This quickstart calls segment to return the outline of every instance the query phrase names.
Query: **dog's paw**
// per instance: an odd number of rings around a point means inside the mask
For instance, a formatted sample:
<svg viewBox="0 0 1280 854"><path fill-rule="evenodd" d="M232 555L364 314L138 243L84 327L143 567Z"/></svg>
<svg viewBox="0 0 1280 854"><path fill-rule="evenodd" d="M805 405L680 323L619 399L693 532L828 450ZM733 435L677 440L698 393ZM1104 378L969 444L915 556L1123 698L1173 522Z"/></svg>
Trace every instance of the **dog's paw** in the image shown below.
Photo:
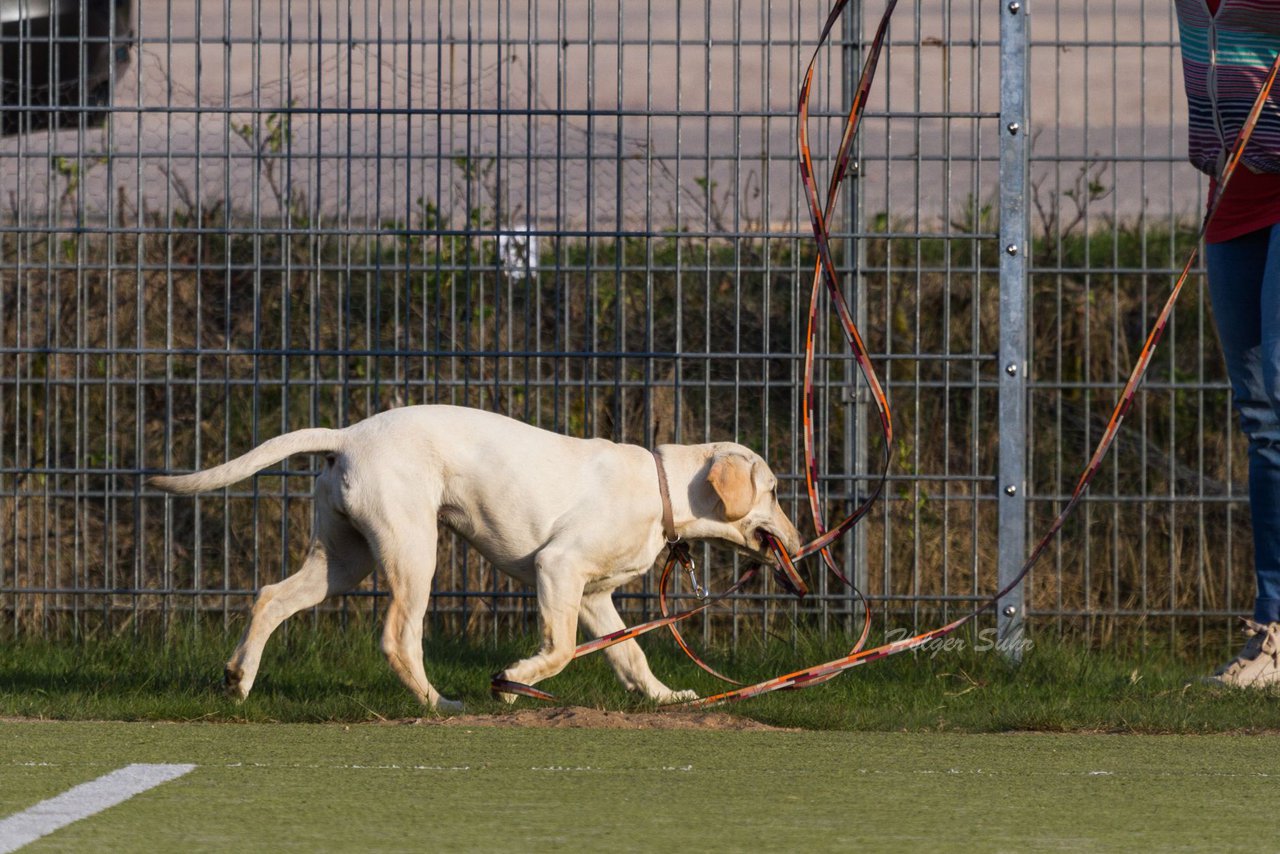
<svg viewBox="0 0 1280 854"><path fill-rule="evenodd" d="M671 691L657 699L662 704L669 704L687 702L699 699L698 693L693 690L682 690L680 691Z"/></svg>
<svg viewBox="0 0 1280 854"><path fill-rule="evenodd" d="M508 705L514 704L518 697L518 695L508 692L501 691L497 686L503 682L512 681L509 671L503 671L494 674L491 680L491 693L492 697Z"/></svg>
<svg viewBox="0 0 1280 854"><path fill-rule="evenodd" d="M461 701L451 700L442 696L437 699L435 706L435 711L439 713L452 714L462 713L464 709L464 705Z"/></svg>
<svg viewBox="0 0 1280 854"><path fill-rule="evenodd" d="M224 681L223 685L226 696L237 702L242 702L247 698L249 686L244 683L242 669L228 665L224 672Z"/></svg>

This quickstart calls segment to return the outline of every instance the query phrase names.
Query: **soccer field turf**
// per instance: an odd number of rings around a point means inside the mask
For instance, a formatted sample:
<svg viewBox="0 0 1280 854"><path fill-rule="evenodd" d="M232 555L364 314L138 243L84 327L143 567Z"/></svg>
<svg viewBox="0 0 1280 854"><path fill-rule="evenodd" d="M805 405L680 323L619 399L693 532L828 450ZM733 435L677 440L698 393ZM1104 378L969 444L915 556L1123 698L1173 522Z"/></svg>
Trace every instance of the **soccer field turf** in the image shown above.
<svg viewBox="0 0 1280 854"><path fill-rule="evenodd" d="M475 728L399 725L338 725L6 722L0 725L0 819L131 763L194 763L193 771L44 837L26 850L546 850L562 848L649 850L695 847L713 850L897 850L927 841L943 850L1257 849L1258 797L1270 781L1280 743L1274 736L971 735L915 733Z"/></svg>

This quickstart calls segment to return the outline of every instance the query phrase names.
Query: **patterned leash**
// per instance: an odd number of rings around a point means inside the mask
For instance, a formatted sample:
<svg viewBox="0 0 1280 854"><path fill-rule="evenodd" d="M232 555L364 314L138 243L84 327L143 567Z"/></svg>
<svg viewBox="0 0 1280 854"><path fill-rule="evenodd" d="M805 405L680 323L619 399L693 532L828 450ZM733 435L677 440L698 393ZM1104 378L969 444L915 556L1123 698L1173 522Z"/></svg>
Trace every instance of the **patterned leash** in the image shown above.
<svg viewBox="0 0 1280 854"><path fill-rule="evenodd" d="M864 517L882 492L890 467L893 430L888 401L842 291L831 254L829 225L843 182L849 177L852 145L861 122L896 0L888 3L867 54L849 110L823 205L819 203L808 133L809 102L817 59L850 0L838 0L829 14L803 78L799 96L798 141L800 171L818 252L813 271L806 328L802 410L806 491L817 538L791 557L773 537L764 537L779 562L773 576L780 586L799 599L809 592L793 561L818 552L829 571L856 595L862 607L863 621L861 632L849 655L857 654L865 645L871 629L871 610L863 592L842 573L827 548ZM819 492L815 431L815 359L820 297L825 282L847 342L868 385L879 414L883 439L883 465L874 488L842 522L827 530ZM679 647L697 666L720 679L738 686L742 684L716 671L695 654L681 634L676 621L668 625ZM665 583L660 588L660 613L667 615ZM826 681L829 676L812 679L807 685Z"/></svg>
<svg viewBox="0 0 1280 854"><path fill-rule="evenodd" d="M890 20L898 0L888 2L871 45L852 101L828 186L825 206L820 205L814 175L808 129L809 103L816 62L849 0L837 0L830 13L804 75L798 101L798 132L799 168L817 248L810 296L806 336L802 411L806 488L817 537L794 556L795 561L819 551L828 568L849 587L854 586L838 569L827 548L853 527L868 511L882 493L890 467L893 427L889 403L843 294L830 250L830 222L842 183L849 175L851 148L861 121ZM883 439L883 459L880 475L871 491L845 519L827 530L817 487L818 475L815 445L815 394L814 373L819 299L824 281L849 347L868 386L879 417Z"/></svg>
<svg viewBox="0 0 1280 854"><path fill-rule="evenodd" d="M831 558L827 548L855 525L882 493L890 464L893 429L888 401L843 295L830 251L829 223L842 182L849 176L850 154L896 0L889 0L864 64L829 181L825 206L819 204L808 137L809 100L816 60L849 0L836 0L802 81L798 106L800 170L818 250L809 305L803 398L806 489L817 537L792 555L771 535L763 538L779 562L773 576L796 597L808 592L794 562L819 552L828 568L849 587L854 588ZM1221 170L1215 196L1210 200L1196 242L1147 339L1095 451L1081 475L1070 498L1013 579L976 609L938 628L864 651L871 620L864 595L853 588L864 604L864 625L858 642L847 656L747 686L722 675L700 659L682 637L676 624L739 592L759 569L753 566L731 588L710 599L698 587L687 545L682 543L671 546L660 580L661 618L586 642L575 649L574 659L634 638L661 627L668 627L685 653L706 672L740 687L704 698L662 707L672 709L698 709L749 698L779 690L814 686L862 664L913 649L950 634L988 610L1019 585L1055 537L1088 488L1115 439L1168 324L1177 298L1197 258L1198 248L1238 164L1280 70L1278 55ZM847 341L877 407L884 440L884 464L874 489L846 518L828 530L819 497L814 432L814 360L820 283L825 282ZM703 603L674 615L667 612L667 585L678 562L687 571ZM491 689L549 701L557 699L551 693L494 676Z"/></svg>
<svg viewBox="0 0 1280 854"><path fill-rule="evenodd" d="M1017 575L994 595L972 611L941 627L920 634L758 683L685 703L674 704L672 708L697 709L749 698L778 690L813 685L860 665L919 647L953 632L989 609L1020 584L1063 526L1089 486L1113 443L1153 357L1155 349L1170 321L1175 303L1198 255L1199 246L1223 196L1226 186L1234 173L1280 71L1280 58L1278 54L1221 170L1215 194L1210 200L1194 246L1148 336L1100 441L1081 475L1069 500L1029 555ZM830 542L821 536L800 550L795 559L811 554ZM770 545L780 557L786 553L780 543L771 540Z"/></svg>

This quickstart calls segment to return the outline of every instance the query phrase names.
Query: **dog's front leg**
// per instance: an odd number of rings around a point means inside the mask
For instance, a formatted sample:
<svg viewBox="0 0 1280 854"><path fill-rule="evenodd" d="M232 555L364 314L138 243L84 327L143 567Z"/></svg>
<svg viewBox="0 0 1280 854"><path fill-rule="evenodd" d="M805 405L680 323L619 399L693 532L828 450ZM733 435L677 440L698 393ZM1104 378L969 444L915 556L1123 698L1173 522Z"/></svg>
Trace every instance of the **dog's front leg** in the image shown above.
<svg viewBox="0 0 1280 854"><path fill-rule="evenodd" d="M643 652L636 640L632 639L606 648L604 652L613 670L624 687L659 703L668 703L697 699L697 693L691 690L674 691L661 682L652 672ZM584 596L582 601L581 618L585 629L596 638L624 629L625 624L614 606L610 591L600 591Z"/></svg>
<svg viewBox="0 0 1280 854"><path fill-rule="evenodd" d="M379 532L378 544L391 595L386 615L381 647L391 667L424 706L441 712L457 712L463 709L462 703L442 697L427 679L423 659L423 630L436 563L437 530L420 526L411 518L399 518L397 524Z"/></svg>
<svg viewBox="0 0 1280 854"><path fill-rule="evenodd" d="M557 674L571 661L576 644L576 630L586 576L568 559L560 555L544 551L536 560L536 581L537 599L542 628L543 642L537 654L512 665L501 673L500 677L510 681L531 685ZM508 704L516 699L515 695L500 692L499 697Z"/></svg>

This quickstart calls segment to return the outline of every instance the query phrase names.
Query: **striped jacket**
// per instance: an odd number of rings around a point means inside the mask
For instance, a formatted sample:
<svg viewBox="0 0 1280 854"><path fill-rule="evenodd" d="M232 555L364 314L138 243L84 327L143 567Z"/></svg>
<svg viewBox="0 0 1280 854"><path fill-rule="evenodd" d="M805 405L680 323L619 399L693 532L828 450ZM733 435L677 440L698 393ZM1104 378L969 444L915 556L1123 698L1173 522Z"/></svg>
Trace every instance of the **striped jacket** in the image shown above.
<svg viewBox="0 0 1280 854"><path fill-rule="evenodd" d="M1188 100L1190 161L1199 170L1213 176L1235 139L1280 48L1280 0L1222 0L1217 16L1211 16L1204 0L1177 0L1185 86ZM1254 172L1280 172L1280 94L1273 89L1241 161Z"/></svg>

